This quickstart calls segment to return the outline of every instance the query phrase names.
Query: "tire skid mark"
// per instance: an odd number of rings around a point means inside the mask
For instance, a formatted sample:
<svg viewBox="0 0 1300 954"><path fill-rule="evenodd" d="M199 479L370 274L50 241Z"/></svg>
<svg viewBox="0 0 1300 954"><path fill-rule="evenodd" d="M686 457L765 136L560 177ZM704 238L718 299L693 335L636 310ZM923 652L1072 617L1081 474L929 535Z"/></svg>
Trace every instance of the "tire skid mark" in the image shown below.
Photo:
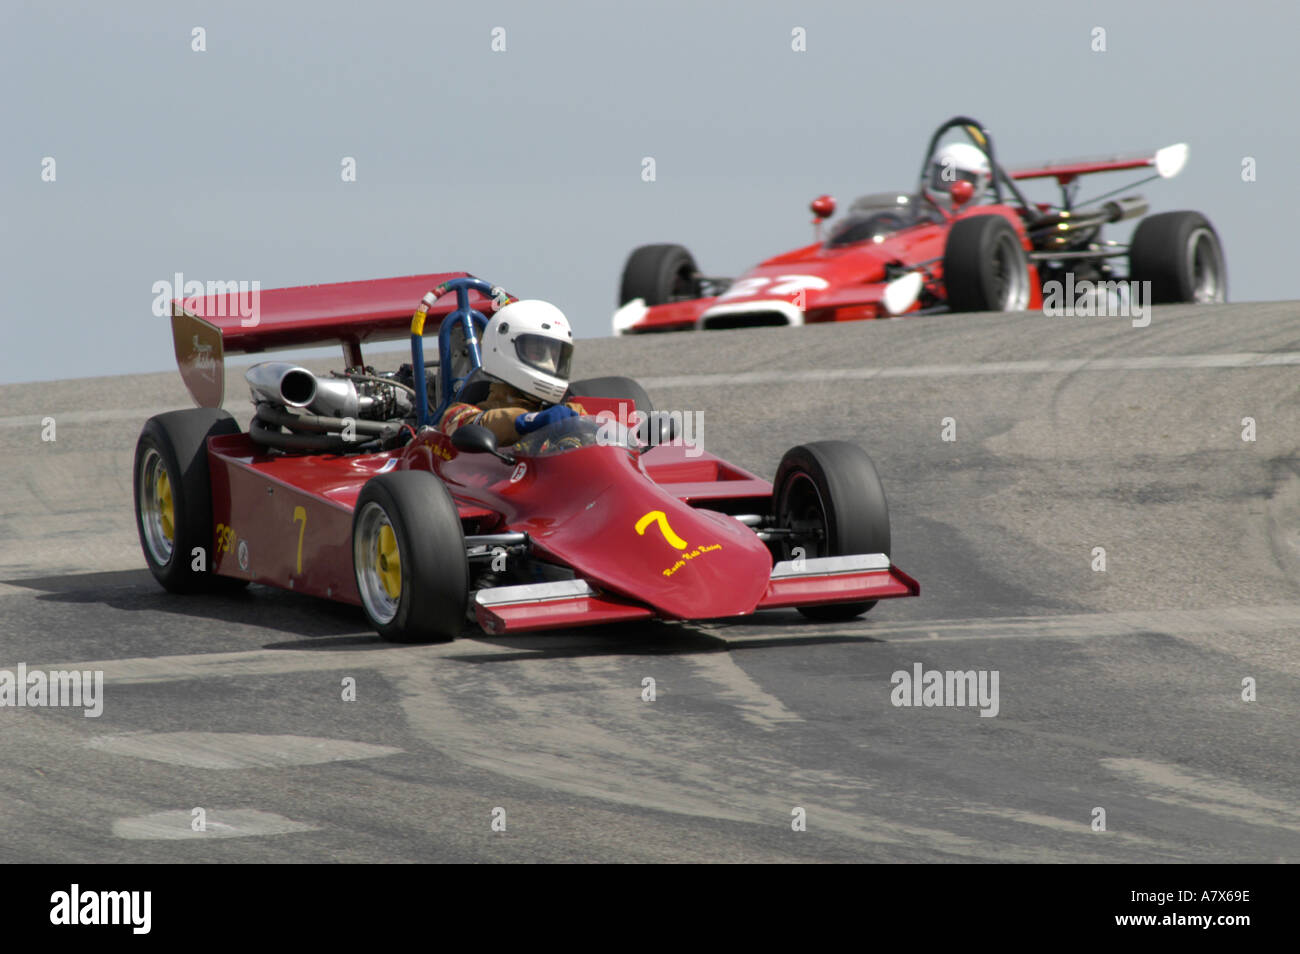
<svg viewBox="0 0 1300 954"><path fill-rule="evenodd" d="M906 822L874 812L863 803L881 797L870 780L791 764L772 737L798 724L800 718L756 686L720 653L683 658L613 657L516 661L464 669L418 663L393 674L410 729L439 751L466 764L555 791L669 813L788 829L794 806L806 809L810 829L878 845L917 847L961 857L1033 860L1035 852ZM643 703L639 678L654 669L658 700ZM697 714L698 704L716 705L724 699L733 710L704 722Z"/></svg>
<svg viewBox="0 0 1300 954"><path fill-rule="evenodd" d="M1180 766L1135 758L1107 758L1099 761L1103 768L1149 792L1144 797L1171 805L1202 811L1235 821L1300 833L1300 806L1264 796L1237 782L1190 770Z"/></svg>

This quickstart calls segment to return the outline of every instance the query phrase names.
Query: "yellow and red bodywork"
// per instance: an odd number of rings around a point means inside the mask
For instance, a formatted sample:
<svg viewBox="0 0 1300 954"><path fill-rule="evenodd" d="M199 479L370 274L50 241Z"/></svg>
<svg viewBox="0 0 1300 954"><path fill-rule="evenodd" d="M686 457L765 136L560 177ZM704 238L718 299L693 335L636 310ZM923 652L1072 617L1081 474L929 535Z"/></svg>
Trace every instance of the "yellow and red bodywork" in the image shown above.
<svg viewBox="0 0 1300 954"><path fill-rule="evenodd" d="M407 447L383 453L348 455L268 455L244 434L212 438L208 444L213 497L215 572L347 603L360 603L353 574L352 517L357 497L366 480L397 469L421 469L436 474L452 493L466 534L526 533L533 558L571 569L592 591L569 599L478 608L479 621L490 633L640 618L701 619L748 615L757 609L916 595L919 585L896 567L791 579L773 579L773 555L752 530L724 512L767 513L771 504L771 484L706 452L693 456L685 446L661 445L639 455L621 446L590 446L555 455L519 458L513 465L486 454L462 454L442 433L427 427ZM581 398L600 410L601 399Z"/></svg>

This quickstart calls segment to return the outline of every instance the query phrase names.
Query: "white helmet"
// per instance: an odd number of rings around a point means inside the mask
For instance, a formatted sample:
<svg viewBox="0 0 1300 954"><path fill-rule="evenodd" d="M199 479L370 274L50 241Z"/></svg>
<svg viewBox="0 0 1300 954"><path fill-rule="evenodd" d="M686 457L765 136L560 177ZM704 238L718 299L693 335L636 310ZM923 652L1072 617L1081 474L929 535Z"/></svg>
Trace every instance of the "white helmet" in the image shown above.
<svg viewBox="0 0 1300 954"><path fill-rule="evenodd" d="M521 300L511 302L497 310L486 326L481 344L482 371L523 392L548 403L561 403L568 388L573 345L572 331L564 314L555 305L539 300Z"/></svg>
<svg viewBox="0 0 1300 954"><path fill-rule="evenodd" d="M961 180L970 182L974 190L970 203L977 203L980 199L991 181L990 167L986 154L974 145L958 142L946 145L936 154L931 166L928 188L936 197L948 195L954 182Z"/></svg>

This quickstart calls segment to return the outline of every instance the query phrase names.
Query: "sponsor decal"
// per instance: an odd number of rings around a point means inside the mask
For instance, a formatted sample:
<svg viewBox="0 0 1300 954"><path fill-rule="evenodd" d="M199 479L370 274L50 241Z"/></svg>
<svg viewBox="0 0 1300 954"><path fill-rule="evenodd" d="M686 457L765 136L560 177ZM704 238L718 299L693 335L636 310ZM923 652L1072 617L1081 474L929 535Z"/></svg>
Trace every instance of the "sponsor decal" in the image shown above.
<svg viewBox="0 0 1300 954"><path fill-rule="evenodd" d="M672 565L660 572L666 577L670 577L686 566L688 562L705 554L717 551L722 549L722 544L705 544L687 552L683 552L678 560Z"/></svg>

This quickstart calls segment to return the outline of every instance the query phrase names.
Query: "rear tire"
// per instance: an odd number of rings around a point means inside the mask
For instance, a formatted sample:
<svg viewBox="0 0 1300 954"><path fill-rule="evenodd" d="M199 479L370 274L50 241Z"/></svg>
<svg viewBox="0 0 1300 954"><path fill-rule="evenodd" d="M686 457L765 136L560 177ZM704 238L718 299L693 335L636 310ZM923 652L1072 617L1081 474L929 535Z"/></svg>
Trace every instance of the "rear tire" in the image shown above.
<svg viewBox="0 0 1300 954"><path fill-rule="evenodd" d="M955 222L950 230L943 258L943 276L949 308L955 312L1005 312L1026 310L1030 299L1029 262L1019 234L1006 218L993 214L981 214Z"/></svg>
<svg viewBox="0 0 1300 954"><path fill-rule="evenodd" d="M353 553L355 578L365 614L383 638L396 642L445 642L453 640L465 627L469 585L469 572L462 527L456 506L443 482L426 471L404 470L369 479L359 494L353 521Z"/></svg>
<svg viewBox="0 0 1300 954"><path fill-rule="evenodd" d="M631 378L611 376L573 382L565 398L567 402L572 394L580 404L582 396L631 402L639 415L641 423L637 428L638 439L643 443L667 443L673 435L669 418L655 420L653 403L641 385ZM653 424L656 433L649 433Z"/></svg>
<svg viewBox="0 0 1300 954"><path fill-rule="evenodd" d="M166 590L179 593L237 588L247 584L245 580L218 576L210 572L214 554L211 491L207 445L208 437L240 433L240 427L230 414L218 408L198 408L165 413L148 419L136 444L133 478L137 530L143 552L151 573ZM193 570L195 548L203 550L203 570Z"/></svg>
<svg viewBox="0 0 1300 954"><path fill-rule="evenodd" d="M579 399L583 396L633 402L637 410L643 414L653 413L654 406L646 391L636 380L626 377L610 376L572 382L564 400Z"/></svg>
<svg viewBox="0 0 1300 954"><path fill-rule="evenodd" d="M824 441L794 447L783 456L774 481L774 517L777 527L798 527L806 532L793 538L783 538L774 549L777 560L793 559L792 548L802 546L806 558L878 553L889 554L891 546L889 512L884 490L870 457L857 445L841 441ZM861 615L874 607L876 600L866 602L797 607L803 616L818 621L845 621Z"/></svg>
<svg viewBox="0 0 1300 954"><path fill-rule="evenodd" d="M1151 281L1151 304L1192 303L1221 303L1226 301L1227 285L1226 265L1220 241L1211 223L1200 213L1192 211L1176 211L1149 216L1140 222L1134 232L1129 250L1129 279L1135 281Z"/></svg>
<svg viewBox="0 0 1300 954"><path fill-rule="evenodd" d="M673 301L698 297L699 285L699 271L689 251L682 246L673 244L654 244L639 247L632 252L627 261L623 272L619 298L620 307L635 299L641 299L650 307Z"/></svg>

